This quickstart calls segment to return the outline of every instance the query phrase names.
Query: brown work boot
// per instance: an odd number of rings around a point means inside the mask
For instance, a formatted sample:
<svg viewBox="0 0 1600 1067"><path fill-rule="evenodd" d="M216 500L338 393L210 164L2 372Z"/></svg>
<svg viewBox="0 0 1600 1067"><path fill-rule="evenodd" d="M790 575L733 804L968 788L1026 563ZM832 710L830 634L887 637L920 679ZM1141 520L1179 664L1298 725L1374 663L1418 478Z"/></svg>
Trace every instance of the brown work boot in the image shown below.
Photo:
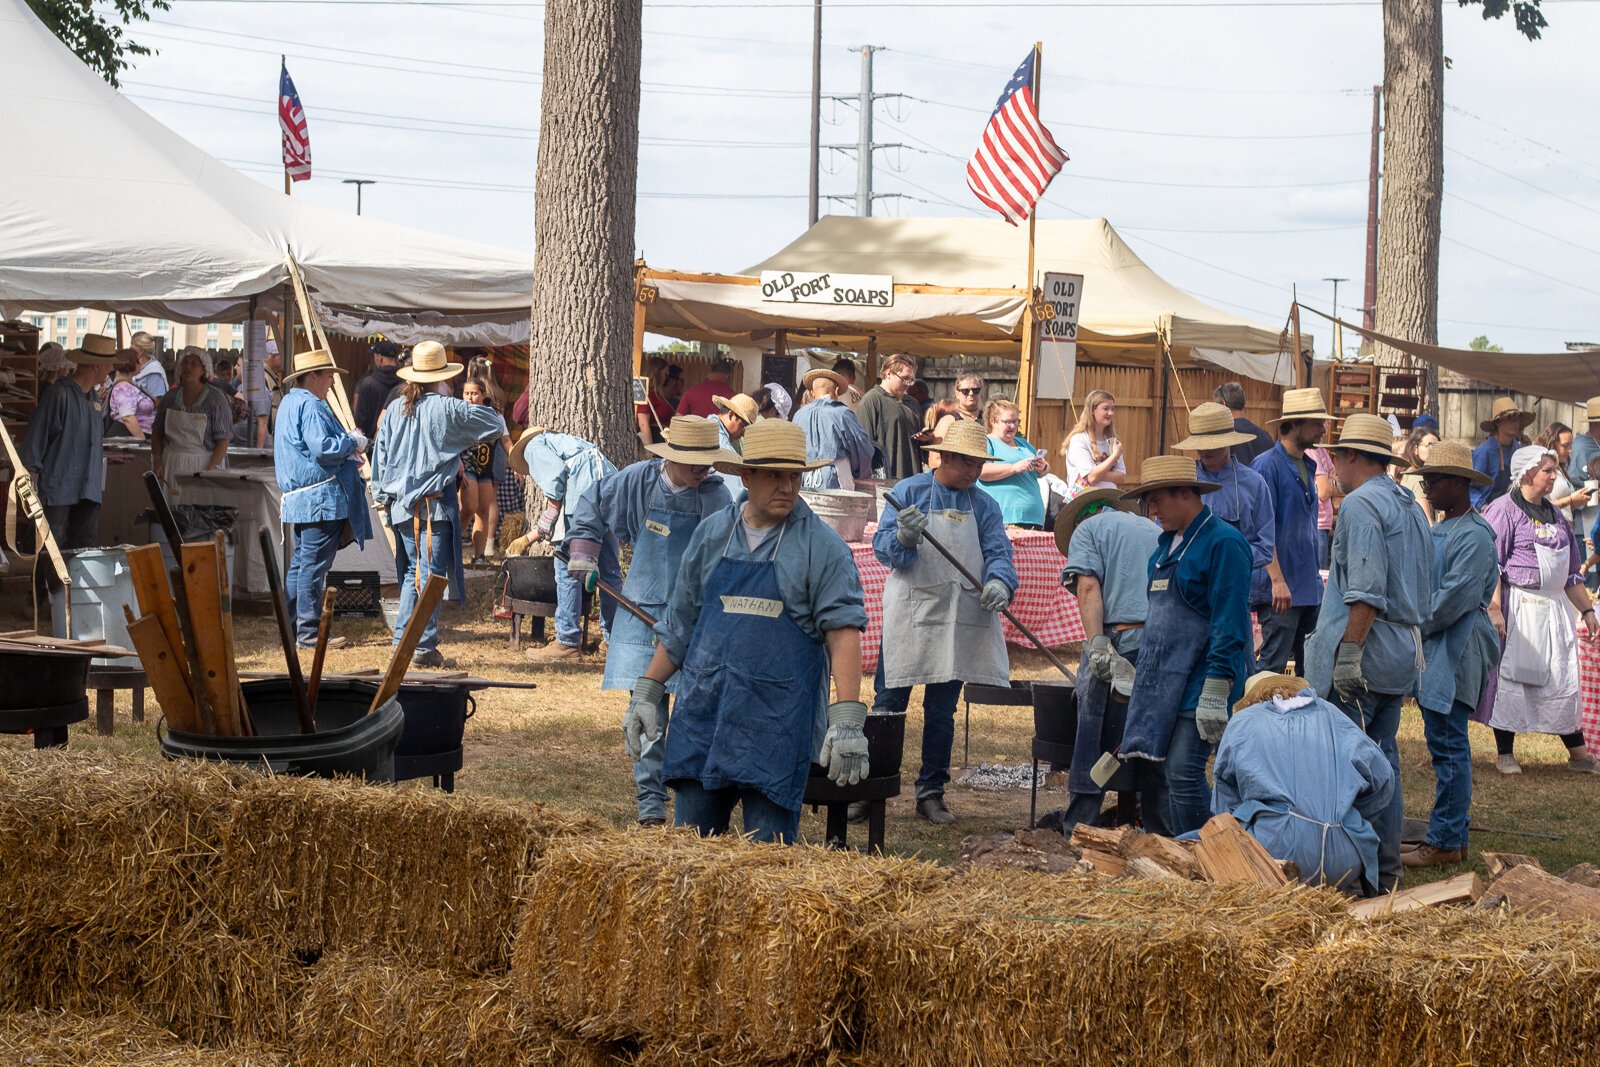
<svg viewBox="0 0 1600 1067"><path fill-rule="evenodd" d="M537 662L550 663L575 663L579 661L580 651L576 645L568 645L553 640L541 647L529 650L527 654L530 659Z"/></svg>
<svg viewBox="0 0 1600 1067"><path fill-rule="evenodd" d="M1403 851L1400 856L1403 866L1410 868L1419 868L1455 865L1465 862L1467 854L1467 848L1451 849L1441 849L1424 842L1415 849Z"/></svg>
<svg viewBox="0 0 1600 1067"><path fill-rule="evenodd" d="M348 638L344 636L330 636L326 642L325 647L328 649L337 649L346 647L350 643ZM299 644L298 647L307 650L314 650L316 646L313 642L312 644Z"/></svg>

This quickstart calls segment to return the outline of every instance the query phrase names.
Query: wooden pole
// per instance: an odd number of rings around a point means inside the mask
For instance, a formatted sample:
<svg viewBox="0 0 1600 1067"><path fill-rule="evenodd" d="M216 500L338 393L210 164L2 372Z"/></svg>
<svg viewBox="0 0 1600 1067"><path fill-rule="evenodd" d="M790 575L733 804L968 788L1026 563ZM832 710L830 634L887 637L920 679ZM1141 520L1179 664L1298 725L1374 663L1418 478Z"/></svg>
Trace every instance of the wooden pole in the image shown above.
<svg viewBox="0 0 1600 1067"><path fill-rule="evenodd" d="M1305 358L1304 360L1299 309L1297 300L1292 304L1290 317L1291 327L1291 336L1293 347L1297 381L1303 380L1302 376L1305 374Z"/></svg>
<svg viewBox="0 0 1600 1067"><path fill-rule="evenodd" d="M635 266L635 293L632 348L633 354L633 377L641 377L644 372L644 343L647 307L644 296L646 263L642 260L637 260ZM530 361L533 356L530 350Z"/></svg>
<svg viewBox="0 0 1600 1067"><path fill-rule="evenodd" d="M1017 394L1021 402L1020 416L1022 423L1019 432L1026 433L1032 432L1035 422L1037 385L1036 353L1037 341L1034 309L1037 298L1035 283L1035 250L1036 220L1038 208L1037 202L1029 213L1027 242L1026 305L1024 310L1022 352L1019 366ZM1040 105L1042 42L1035 42L1032 93L1036 109Z"/></svg>
<svg viewBox="0 0 1600 1067"><path fill-rule="evenodd" d="M283 167L284 181L284 191L286 196L292 195L291 191L292 187L291 179L287 162L285 162ZM286 55L280 54L280 61L281 65L286 68ZM285 353L286 360L293 353ZM282 150L282 146L280 142L280 155Z"/></svg>

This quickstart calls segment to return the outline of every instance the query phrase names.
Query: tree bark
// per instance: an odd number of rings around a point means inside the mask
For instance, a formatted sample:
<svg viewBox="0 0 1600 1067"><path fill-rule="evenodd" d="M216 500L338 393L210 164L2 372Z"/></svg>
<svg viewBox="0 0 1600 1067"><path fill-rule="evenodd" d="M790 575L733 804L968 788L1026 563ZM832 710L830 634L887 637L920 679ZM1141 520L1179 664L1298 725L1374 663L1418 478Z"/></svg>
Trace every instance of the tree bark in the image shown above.
<svg viewBox="0 0 1600 1067"><path fill-rule="evenodd" d="M535 208L535 257L530 345L529 421L587 439L620 465L634 460L636 436L631 399L635 228L642 33L641 0L551 0L546 5L543 78Z"/></svg>
<svg viewBox="0 0 1600 1067"><path fill-rule="evenodd" d="M1383 164L1378 254L1376 330L1413 342L1437 343L1438 282L1443 166L1443 67L1442 8L1440 0L1383 0L1385 46ZM1402 353L1379 345L1378 362L1391 364L1407 362Z"/></svg>

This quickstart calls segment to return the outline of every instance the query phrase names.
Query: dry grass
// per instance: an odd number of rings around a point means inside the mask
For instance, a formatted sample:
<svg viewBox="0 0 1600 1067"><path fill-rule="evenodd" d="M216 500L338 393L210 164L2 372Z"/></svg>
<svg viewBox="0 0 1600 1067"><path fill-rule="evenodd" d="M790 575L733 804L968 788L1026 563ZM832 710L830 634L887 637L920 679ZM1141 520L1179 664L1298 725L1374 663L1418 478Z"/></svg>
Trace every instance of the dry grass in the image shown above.
<svg viewBox="0 0 1600 1067"><path fill-rule="evenodd" d="M0 1055L6 1062L41 1067L289 1067L291 1060L283 1051L266 1047L242 1045L221 1049L207 1049L181 1042L175 1035L152 1024L126 1016L86 1017L46 1012L29 1012L0 1016Z"/></svg>

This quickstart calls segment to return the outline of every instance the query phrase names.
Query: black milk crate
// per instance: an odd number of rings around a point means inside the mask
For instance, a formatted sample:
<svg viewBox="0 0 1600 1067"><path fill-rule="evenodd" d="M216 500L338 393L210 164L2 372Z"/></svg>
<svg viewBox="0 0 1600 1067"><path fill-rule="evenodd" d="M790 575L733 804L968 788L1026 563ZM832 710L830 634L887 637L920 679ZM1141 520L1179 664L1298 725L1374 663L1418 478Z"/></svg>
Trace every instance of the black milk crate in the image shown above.
<svg viewBox="0 0 1600 1067"><path fill-rule="evenodd" d="M328 577L328 588L335 590L334 611L335 616L378 618L383 616L381 598L381 581L379 572L367 571L331 571Z"/></svg>

